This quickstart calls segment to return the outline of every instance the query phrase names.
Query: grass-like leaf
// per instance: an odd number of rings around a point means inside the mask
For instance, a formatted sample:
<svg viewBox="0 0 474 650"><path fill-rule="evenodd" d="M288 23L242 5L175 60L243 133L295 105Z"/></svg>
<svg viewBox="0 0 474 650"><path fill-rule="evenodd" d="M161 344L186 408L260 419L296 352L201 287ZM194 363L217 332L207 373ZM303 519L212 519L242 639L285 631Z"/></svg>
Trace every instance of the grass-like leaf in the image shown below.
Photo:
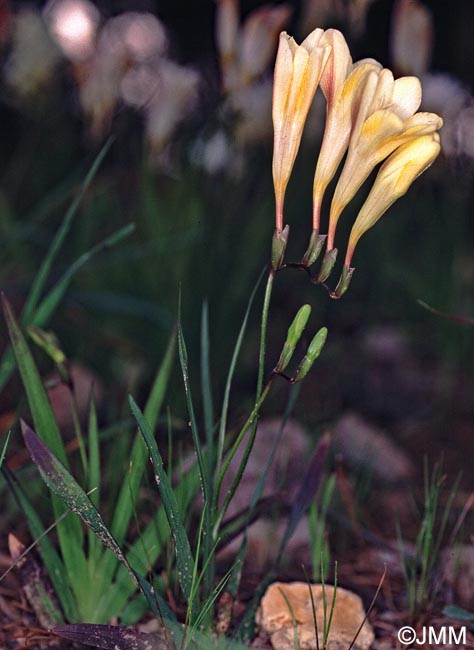
<svg viewBox="0 0 474 650"><path fill-rule="evenodd" d="M65 450L53 411L31 353L22 332L16 321L12 310L6 298L2 296L4 313L11 341L35 426L38 435L51 450L54 455L67 467L68 461ZM82 547L83 535L80 523L76 518L68 517L58 523L57 528L61 551L67 573L76 596L80 599L87 596L83 592L87 586L86 577L86 561ZM53 496L52 502L55 518L59 520L65 511L64 504Z"/></svg>
<svg viewBox="0 0 474 650"><path fill-rule="evenodd" d="M162 650L170 647L170 642L167 633L165 628L158 634L152 635L135 631L129 628L111 625L83 624L73 625L55 626L52 630L54 634L64 639L96 648L120 650Z"/></svg>
<svg viewBox="0 0 474 650"><path fill-rule="evenodd" d="M92 529L105 547L112 551L115 556L127 569L132 579L141 589L154 613L159 617L164 609L163 615L170 619L174 617L163 599L151 589L149 583L132 568L121 549L107 527L100 514L94 506L87 495L60 461L55 457L44 443L29 426L21 422L22 433L27 447L32 458L48 488L62 500L70 509L73 513L77 514L88 527Z"/></svg>
<svg viewBox="0 0 474 650"><path fill-rule="evenodd" d="M134 400L129 395L129 401L132 412L135 417L148 449L156 480L167 516L175 549L178 572L178 578L185 597L189 603L191 597L194 566L194 561L186 531L183 525L176 497L167 474L152 431L143 414Z"/></svg>

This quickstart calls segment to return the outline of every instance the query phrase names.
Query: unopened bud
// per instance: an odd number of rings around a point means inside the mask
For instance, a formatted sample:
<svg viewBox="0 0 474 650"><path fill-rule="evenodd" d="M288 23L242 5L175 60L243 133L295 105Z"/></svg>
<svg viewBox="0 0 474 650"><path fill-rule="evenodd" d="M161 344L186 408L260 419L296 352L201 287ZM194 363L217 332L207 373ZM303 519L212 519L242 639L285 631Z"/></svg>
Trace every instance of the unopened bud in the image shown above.
<svg viewBox="0 0 474 650"><path fill-rule="evenodd" d="M328 331L326 327L322 327L313 338L304 357L301 362L294 378L294 383L298 382L304 379L310 370L314 362L319 356L326 341Z"/></svg>
<svg viewBox="0 0 474 650"><path fill-rule="evenodd" d="M319 235L318 230L313 230L311 235L309 244L306 252L302 260L302 264L309 267L317 260L320 254L327 237L327 235Z"/></svg>
<svg viewBox="0 0 474 650"><path fill-rule="evenodd" d="M355 268L344 265L339 281L334 292L334 296L339 299L347 290L351 281Z"/></svg>
<svg viewBox="0 0 474 650"><path fill-rule="evenodd" d="M288 365L290 361L311 313L311 309L310 305L306 304L299 309L288 331L286 340L283 347L280 357L274 371L283 372Z"/></svg>
<svg viewBox="0 0 474 650"><path fill-rule="evenodd" d="M323 259L321 267L320 272L317 278L317 282L320 283L324 282L330 275L335 264L338 250L335 247L333 250L327 251Z"/></svg>
<svg viewBox="0 0 474 650"><path fill-rule="evenodd" d="M287 225L280 231L276 229L273 236L272 245L272 266L275 271L281 267L285 253L289 234L289 225Z"/></svg>

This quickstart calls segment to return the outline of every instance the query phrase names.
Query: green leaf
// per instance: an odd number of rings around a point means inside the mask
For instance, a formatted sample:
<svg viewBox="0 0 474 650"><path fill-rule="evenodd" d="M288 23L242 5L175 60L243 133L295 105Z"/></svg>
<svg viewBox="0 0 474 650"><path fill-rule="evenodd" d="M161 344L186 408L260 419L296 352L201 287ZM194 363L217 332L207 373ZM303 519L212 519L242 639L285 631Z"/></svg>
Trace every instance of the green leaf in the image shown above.
<svg viewBox="0 0 474 650"><path fill-rule="evenodd" d="M148 449L160 495L165 509L175 549L178 572L178 578L183 592L188 602L191 596L194 562L188 538L182 520L175 494L168 476L164 468L163 462L151 429L143 414L131 396L129 396L130 407L141 431Z"/></svg>
<svg viewBox="0 0 474 650"><path fill-rule="evenodd" d="M41 327L45 325L59 304L71 282L74 275L96 255L104 250L113 246L132 233L135 228L135 224L128 224L102 241L80 256L66 271L56 284L40 303L32 316L31 321L34 325Z"/></svg>
<svg viewBox="0 0 474 650"><path fill-rule="evenodd" d="M11 341L35 426L39 436L64 465L68 467L68 460L55 417L32 356L25 339L16 321L8 301L2 295L4 312ZM77 519L69 517L58 523L57 529L61 551L67 572L76 596L80 599L87 595L82 591L87 588L86 561L82 546L83 540L83 535L80 523ZM65 511L64 505L53 496L52 501L55 518L59 519Z"/></svg>
<svg viewBox="0 0 474 650"><path fill-rule="evenodd" d="M88 527L92 529L105 547L112 551L115 556L127 569L132 579L141 589L153 611L160 617L160 608L164 610L167 617L175 618L168 607L158 594L154 593L147 581L132 568L121 549L107 527L100 514L94 506L87 495L75 480L66 468L52 453L44 443L27 424L22 421L21 426L22 432L25 442L33 461L37 467L42 478L50 490L56 494L68 507L73 513L77 514Z"/></svg>
<svg viewBox="0 0 474 650"><path fill-rule="evenodd" d="M44 441L63 464L67 466L68 462L65 450L55 418L53 411L32 356L25 339L16 321L10 305L6 297L2 294L3 308L10 338L20 373L27 396L28 402L35 426L39 436Z"/></svg>

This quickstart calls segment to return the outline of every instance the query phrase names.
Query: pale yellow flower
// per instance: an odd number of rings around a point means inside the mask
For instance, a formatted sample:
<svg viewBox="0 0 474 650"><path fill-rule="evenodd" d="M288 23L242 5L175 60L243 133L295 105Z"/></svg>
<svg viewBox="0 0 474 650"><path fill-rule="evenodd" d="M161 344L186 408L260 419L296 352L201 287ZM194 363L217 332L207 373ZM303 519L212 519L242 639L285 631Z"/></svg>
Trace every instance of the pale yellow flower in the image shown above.
<svg viewBox="0 0 474 650"><path fill-rule="evenodd" d="M321 207L324 194L336 171L347 149L352 127L357 114L366 78L370 71L381 71L381 65L373 59L365 59L353 65L347 44L343 36L339 31L330 29L326 32L321 40L322 44L326 42L331 46L331 53L321 78L321 86L327 102L325 130L315 173L313 188L313 230L318 231L319 229Z"/></svg>
<svg viewBox="0 0 474 650"><path fill-rule="evenodd" d="M273 154L273 175L276 204L276 228L280 233L283 227L283 206L285 193L300 143L305 121L330 52L330 46L320 43L324 30L316 29L298 46L296 42L284 32L280 36L280 42L275 66L273 100L274 149Z"/></svg>
<svg viewBox="0 0 474 650"><path fill-rule="evenodd" d="M360 211L351 231L345 261L345 267L349 270L355 248L361 236L374 225L392 204L399 198L405 194L415 179L433 163L440 151L439 136L436 132L415 138L400 146L386 161L380 169L373 186L365 202Z"/></svg>
<svg viewBox="0 0 474 650"><path fill-rule="evenodd" d="M394 81L392 73L388 70L384 69L378 72L370 72L367 78L355 123L352 129L346 160L335 190L330 211L328 238L328 251L333 249L336 228L340 215L345 207L353 197L374 168L399 146L419 136L433 133L442 126L442 120L438 115L430 113L415 113L421 102L421 85L416 77L404 77Z"/></svg>

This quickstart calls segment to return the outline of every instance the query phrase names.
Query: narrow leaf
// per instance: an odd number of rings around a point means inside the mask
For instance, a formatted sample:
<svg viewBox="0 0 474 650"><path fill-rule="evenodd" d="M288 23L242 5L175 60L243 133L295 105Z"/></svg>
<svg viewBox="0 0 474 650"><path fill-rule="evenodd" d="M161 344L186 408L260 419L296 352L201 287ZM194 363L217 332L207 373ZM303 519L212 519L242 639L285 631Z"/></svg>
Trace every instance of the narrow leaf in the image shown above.
<svg viewBox="0 0 474 650"><path fill-rule="evenodd" d="M175 549L178 571L178 578L185 597L189 601L191 594L194 563L188 538L182 522L175 494L168 476L164 468L163 462L151 429L138 406L130 395L129 401L132 412L135 417L148 449L156 480L167 516Z"/></svg>

